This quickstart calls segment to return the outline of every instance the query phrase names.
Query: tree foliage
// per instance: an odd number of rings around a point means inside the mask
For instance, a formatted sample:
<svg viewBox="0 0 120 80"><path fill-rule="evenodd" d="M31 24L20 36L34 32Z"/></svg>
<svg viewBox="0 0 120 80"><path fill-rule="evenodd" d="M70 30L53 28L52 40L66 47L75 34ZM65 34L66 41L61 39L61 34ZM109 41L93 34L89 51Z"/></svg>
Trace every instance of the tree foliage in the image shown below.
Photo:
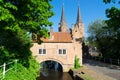
<svg viewBox="0 0 120 80"><path fill-rule="evenodd" d="M43 36L47 36L47 31L46 27L49 26L53 25L51 24L53 23L48 20L54 13L51 10L52 6L50 5L50 1L52 0L0 0L0 56L1 54L0 59L1 59L0 61L1 65L3 62L10 61L13 59L21 59L19 60L24 66L28 67L29 65L29 58L31 55L30 47L32 46L30 39L30 34L28 33L34 33L38 35L38 39ZM40 42L39 40L38 42Z"/></svg>
<svg viewBox="0 0 120 80"><path fill-rule="evenodd" d="M103 2L107 4L108 3L117 3L115 2L120 3L120 0L103 0Z"/></svg>
<svg viewBox="0 0 120 80"><path fill-rule="evenodd" d="M90 24L89 24L88 28L89 38L88 36L89 45L98 47L103 44L100 43L103 41L101 39L105 37L107 34L104 28L106 25L104 21L102 20L98 20L100 19L96 20Z"/></svg>
<svg viewBox="0 0 120 80"><path fill-rule="evenodd" d="M93 42L97 44L98 48L99 48L103 55L103 57L114 58L120 58L120 44L119 39L120 41L120 35L119 37L120 33L120 8L114 6L114 7L109 8L111 9L106 9L106 15L108 19L109 20L104 20L104 23L107 24L100 27L102 28L98 28L98 29L90 27L92 30L88 29L90 30L89 32L93 35L94 35L95 36L90 36L89 38L89 42L90 40L94 40ZM119 2L120 0L102 0L106 3L110 3L108 4L112 3L120 5ZM93 22L92 26L95 27L95 26L97 27ZM99 24L96 22L95 22L95 23ZM99 32L99 36L98 34ZM92 33L93 31L93 34ZM103 34L104 33L106 34Z"/></svg>
<svg viewBox="0 0 120 80"><path fill-rule="evenodd" d="M111 8L106 10L106 15L108 19L108 20L105 21L108 26L105 28L110 31L110 38L111 36L110 42L111 46L110 44L110 52L109 50L111 57L116 58L120 58L119 55L120 57L120 49L119 51L120 47L120 41L119 43L120 37L120 35L119 37L120 33L120 8L113 6L115 7L111 7ZM115 4L116 4L120 5L120 0L109 0L109 1L114 3Z"/></svg>
<svg viewBox="0 0 120 80"><path fill-rule="evenodd" d="M28 68L27 68L23 66L21 65L23 64L18 63L14 65L13 65L9 68L14 68L10 70L6 73L6 74L4 79L2 80L36 80L36 77L38 77L37 72L38 74L38 71L39 65L36 64L38 64L33 58L28 62L30 63L30 67Z"/></svg>
<svg viewBox="0 0 120 80"><path fill-rule="evenodd" d="M23 80L23 78L27 80L35 80L36 76L36 69L38 69L39 68L35 66L39 64L35 62L33 62L31 53L30 49L32 45L30 38L30 33L34 33L38 35L37 39L40 44L39 38L43 36L47 37L47 31L46 27L49 26L53 25L51 24L53 23L48 20L51 16L55 15L54 14L51 9L52 7L50 3L51 0L0 0L0 65L1 65L5 62L13 61L14 59L18 59L20 64L18 66L18 72L14 71L11 71L14 73L8 73L6 80L10 79L19 80Z"/></svg>
<svg viewBox="0 0 120 80"><path fill-rule="evenodd" d="M109 56L110 57L107 53L110 53L110 47L112 43L109 42L113 42L111 40L111 33L110 35L111 31L107 29L106 30L107 24L106 25L105 21L101 20L95 20L94 22L89 25L89 29L88 30L89 36L87 40L89 41L89 46L95 47L99 48L97 49L102 52L103 57L108 57ZM105 55L107 54L107 56Z"/></svg>

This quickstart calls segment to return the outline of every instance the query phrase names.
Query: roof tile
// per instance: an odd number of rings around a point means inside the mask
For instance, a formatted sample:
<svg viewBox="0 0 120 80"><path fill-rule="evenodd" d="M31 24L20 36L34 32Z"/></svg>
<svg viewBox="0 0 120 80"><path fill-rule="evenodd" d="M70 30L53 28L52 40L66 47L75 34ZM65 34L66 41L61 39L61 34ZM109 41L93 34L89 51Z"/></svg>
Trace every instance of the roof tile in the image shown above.
<svg viewBox="0 0 120 80"><path fill-rule="evenodd" d="M58 43L56 42L60 43L69 42L67 43L72 42L71 40L71 36L69 32L52 32L51 35L52 33L52 38L51 39L49 38L42 38L40 39L44 42L46 42L51 43L49 42Z"/></svg>

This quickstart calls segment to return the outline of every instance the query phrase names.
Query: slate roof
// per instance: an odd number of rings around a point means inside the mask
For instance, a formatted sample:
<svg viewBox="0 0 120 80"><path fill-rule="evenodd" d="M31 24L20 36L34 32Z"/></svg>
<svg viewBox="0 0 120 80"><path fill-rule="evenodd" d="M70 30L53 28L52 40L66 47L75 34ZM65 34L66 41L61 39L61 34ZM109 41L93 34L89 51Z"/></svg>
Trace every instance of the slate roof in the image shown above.
<svg viewBox="0 0 120 80"><path fill-rule="evenodd" d="M61 25L66 24L67 24L65 16L64 5L62 5L62 13L60 23Z"/></svg>
<svg viewBox="0 0 120 80"><path fill-rule="evenodd" d="M82 20L80 11L80 7L78 5L78 10L76 23L83 23Z"/></svg>

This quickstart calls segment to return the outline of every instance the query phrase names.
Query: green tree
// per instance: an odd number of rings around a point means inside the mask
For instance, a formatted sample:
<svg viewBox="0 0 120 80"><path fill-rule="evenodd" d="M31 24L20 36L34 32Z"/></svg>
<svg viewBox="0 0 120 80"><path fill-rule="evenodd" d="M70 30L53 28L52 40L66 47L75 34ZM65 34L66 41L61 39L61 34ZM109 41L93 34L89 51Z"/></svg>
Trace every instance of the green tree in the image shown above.
<svg viewBox="0 0 120 80"><path fill-rule="evenodd" d="M53 15L53 12L51 10L52 6L50 5L50 1L52 0L0 0L0 34L0 51L2 56L0 56L1 58L1 63L8 61L12 59L19 58L21 63L25 64L25 66L29 66L29 65L25 63L28 62L28 59L31 54L30 50L31 44L29 34L26 32L33 33L34 33L38 35L38 42L40 42L39 39L40 37L45 36L47 35L47 31L46 27L52 25L52 22L49 22L48 19L49 18Z"/></svg>
<svg viewBox="0 0 120 80"><path fill-rule="evenodd" d="M38 35L37 40L38 43L40 43L42 42L38 39L43 36L46 37L47 35L47 31L46 27L52 25L52 21L51 23L48 19L55 14L53 13L52 9L51 11L52 7L50 3L53 0L0 0L0 65L4 63L4 62L8 62L14 60L14 59L18 59L20 64L21 62L22 66L24 66L28 68L33 67L33 64L31 67L30 61L32 58L31 52L30 49L32 45L30 38L30 33L34 33Z"/></svg>
<svg viewBox="0 0 120 80"><path fill-rule="evenodd" d="M89 41L89 45L92 46L94 46L99 47L101 44L101 38L103 38L107 35L105 29L102 28L106 26L106 25L104 21L102 20L96 19L98 20L96 20L90 24L89 23L88 29L88 33L89 35L87 39Z"/></svg>
<svg viewBox="0 0 120 80"><path fill-rule="evenodd" d="M106 15L108 19L109 20L104 20L103 22L105 23L101 25L100 23L99 25L99 21L94 23L91 24L93 25L89 25L89 29L88 30L90 31L88 31L90 35L88 38L88 39L92 45L94 45L98 47L102 53L103 55L103 57L114 58L120 58L119 55L120 57L120 45L119 47L120 43L119 41L120 39L120 35L119 37L120 33L120 10L119 8L114 6L115 7L111 7L111 8L106 10ZM119 2L120 0L102 0L106 3L110 3L108 4L112 3L120 5L119 4ZM97 22L97 26L96 24Z"/></svg>
<svg viewBox="0 0 120 80"><path fill-rule="evenodd" d="M105 21L108 26L105 28L110 31L111 42L110 51L111 55L112 53L111 57L116 58L120 58L119 55L120 57L120 49L119 51L120 47L119 45L120 45L119 39L120 41L120 35L119 37L120 33L120 8L116 6L112 7L111 8L106 10L106 15L108 19L108 20ZM120 5L120 0L102 0L106 3L110 3L108 4L112 3Z"/></svg>
<svg viewBox="0 0 120 80"><path fill-rule="evenodd" d="M100 52L102 52L103 57L107 57L111 58L111 56L113 56L112 50L113 51L112 47L113 43L113 39L111 35L112 30L111 32L111 30L106 28L107 27L107 23L106 25L105 21L101 20L95 20L94 22L90 24L88 30L89 36L87 40L88 40L89 44L89 46L97 47L98 48Z"/></svg>
<svg viewBox="0 0 120 80"><path fill-rule="evenodd" d="M103 0L103 2L107 3L105 4L110 3L117 3L115 2L120 3L120 0Z"/></svg>

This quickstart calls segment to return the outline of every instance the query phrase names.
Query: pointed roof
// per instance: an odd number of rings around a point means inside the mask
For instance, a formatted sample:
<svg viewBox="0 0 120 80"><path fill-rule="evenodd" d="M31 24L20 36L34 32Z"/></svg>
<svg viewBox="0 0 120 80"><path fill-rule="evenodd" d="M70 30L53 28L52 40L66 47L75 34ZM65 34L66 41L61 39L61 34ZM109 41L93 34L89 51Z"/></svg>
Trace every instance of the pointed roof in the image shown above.
<svg viewBox="0 0 120 80"><path fill-rule="evenodd" d="M82 20L80 12L80 7L78 5L78 11L76 23L82 23Z"/></svg>
<svg viewBox="0 0 120 80"><path fill-rule="evenodd" d="M60 24L67 24L65 16L64 7L64 5L62 5L62 13L61 17Z"/></svg>

